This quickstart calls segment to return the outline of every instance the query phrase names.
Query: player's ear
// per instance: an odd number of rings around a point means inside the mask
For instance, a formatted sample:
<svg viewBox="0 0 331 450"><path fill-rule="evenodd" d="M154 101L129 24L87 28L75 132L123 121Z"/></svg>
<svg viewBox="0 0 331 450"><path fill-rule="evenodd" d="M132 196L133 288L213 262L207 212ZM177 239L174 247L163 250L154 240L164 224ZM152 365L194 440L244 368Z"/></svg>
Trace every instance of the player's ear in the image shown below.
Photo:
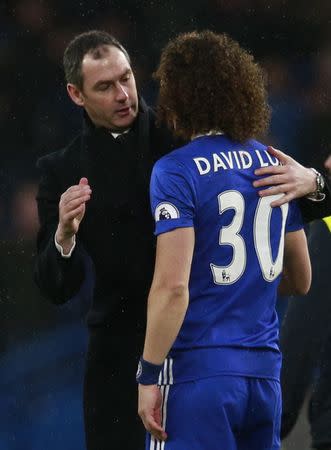
<svg viewBox="0 0 331 450"><path fill-rule="evenodd" d="M84 98L81 91L78 87L71 83L68 83L67 86L67 90L68 94L74 103L78 105L79 106L84 106Z"/></svg>

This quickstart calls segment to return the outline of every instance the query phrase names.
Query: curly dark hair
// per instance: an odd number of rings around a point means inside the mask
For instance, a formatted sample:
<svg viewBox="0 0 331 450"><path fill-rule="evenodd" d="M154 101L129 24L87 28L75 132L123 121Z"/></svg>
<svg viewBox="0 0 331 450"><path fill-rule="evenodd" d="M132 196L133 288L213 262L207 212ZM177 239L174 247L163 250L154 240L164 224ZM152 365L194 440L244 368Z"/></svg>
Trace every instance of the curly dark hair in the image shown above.
<svg viewBox="0 0 331 450"><path fill-rule="evenodd" d="M175 134L185 139L190 139L193 135L205 133L211 130L221 130L234 140L244 142L250 138L256 137L265 132L269 124L270 112L267 100L263 71L250 54L246 51L235 41L225 34L217 34L209 31L181 34L169 43L162 52L159 66L154 76L160 83L160 89L158 103L158 116L160 121L165 121Z"/></svg>

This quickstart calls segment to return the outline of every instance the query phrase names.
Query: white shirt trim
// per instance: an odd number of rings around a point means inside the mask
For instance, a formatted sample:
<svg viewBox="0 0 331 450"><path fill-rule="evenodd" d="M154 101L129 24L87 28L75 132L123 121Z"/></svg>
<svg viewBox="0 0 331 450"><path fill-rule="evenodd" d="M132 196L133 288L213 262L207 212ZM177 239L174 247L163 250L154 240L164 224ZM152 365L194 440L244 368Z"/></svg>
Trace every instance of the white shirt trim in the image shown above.
<svg viewBox="0 0 331 450"><path fill-rule="evenodd" d="M72 238L72 242L73 242L72 246L69 252L70 253L65 254L64 251L63 247L57 242L56 237L55 235L54 237L54 241L56 249L58 250L62 257L66 259L70 258L74 249L76 245L76 237L75 234Z"/></svg>
<svg viewBox="0 0 331 450"><path fill-rule="evenodd" d="M131 130L129 129L126 130L120 133L111 132L112 135L115 139L119 136L123 134L125 134L129 132Z"/></svg>

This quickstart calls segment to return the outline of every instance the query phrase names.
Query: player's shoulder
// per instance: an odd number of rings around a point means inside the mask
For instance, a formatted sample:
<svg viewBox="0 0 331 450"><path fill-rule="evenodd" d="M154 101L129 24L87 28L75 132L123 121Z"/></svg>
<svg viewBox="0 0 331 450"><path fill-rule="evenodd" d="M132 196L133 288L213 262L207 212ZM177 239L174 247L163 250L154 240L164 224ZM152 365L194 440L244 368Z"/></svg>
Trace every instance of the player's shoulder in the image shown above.
<svg viewBox="0 0 331 450"><path fill-rule="evenodd" d="M186 160L190 159L190 150L192 147L191 143L189 142L173 150L162 157L154 164L154 169L159 171L168 170L181 171L185 165Z"/></svg>
<svg viewBox="0 0 331 450"><path fill-rule="evenodd" d="M82 136L78 135L65 147L56 151L47 154L43 156L38 159L36 164L37 168L42 170L55 169L61 169L66 166L72 161L77 160L77 158L81 148L81 137Z"/></svg>
<svg viewBox="0 0 331 450"><path fill-rule="evenodd" d="M266 145L259 141L255 139L250 139L243 145L249 150L267 150L267 145Z"/></svg>

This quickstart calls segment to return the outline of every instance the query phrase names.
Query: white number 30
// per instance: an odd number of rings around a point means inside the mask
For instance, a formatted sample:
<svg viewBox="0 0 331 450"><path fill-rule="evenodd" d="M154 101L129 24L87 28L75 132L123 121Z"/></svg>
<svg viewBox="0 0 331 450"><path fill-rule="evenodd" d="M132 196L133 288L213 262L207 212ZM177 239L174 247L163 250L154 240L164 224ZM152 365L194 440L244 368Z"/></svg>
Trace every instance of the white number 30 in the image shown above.
<svg viewBox="0 0 331 450"><path fill-rule="evenodd" d="M226 191L218 195L219 214L223 214L227 209L233 209L235 212L232 222L227 226L221 228L219 236L219 245L230 245L233 249L233 257L231 263L227 266L218 266L211 263L210 265L215 283L222 285L235 283L243 274L246 268L247 255L245 242L240 233L243 224L245 211L245 199L239 191ZM257 204L253 226L254 244L255 249L261 270L264 279L269 282L273 281L281 273L283 262L285 225L288 212L288 203L281 206L282 222L280 237L277 255L275 260L273 260L270 242L270 222L272 211L271 203L283 195L281 194L261 198Z"/></svg>

